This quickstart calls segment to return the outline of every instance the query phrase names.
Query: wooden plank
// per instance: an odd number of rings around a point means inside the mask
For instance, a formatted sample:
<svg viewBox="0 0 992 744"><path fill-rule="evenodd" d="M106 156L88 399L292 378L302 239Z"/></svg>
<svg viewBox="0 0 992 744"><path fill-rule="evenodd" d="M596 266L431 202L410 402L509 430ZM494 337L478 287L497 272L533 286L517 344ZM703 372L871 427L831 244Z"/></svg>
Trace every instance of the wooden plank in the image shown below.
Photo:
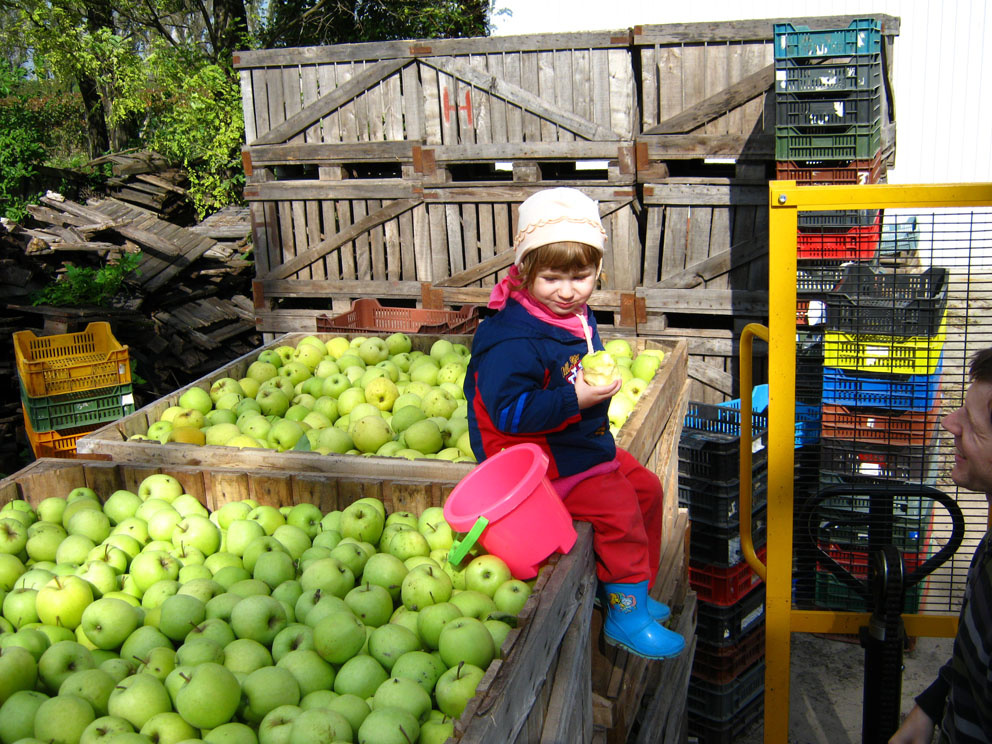
<svg viewBox="0 0 992 744"><path fill-rule="evenodd" d="M768 200L767 184L759 184L728 179L702 179L673 179L669 182L646 184L643 188L643 202L645 206L695 205L700 206L752 205L766 208Z"/></svg>
<svg viewBox="0 0 992 744"><path fill-rule="evenodd" d="M395 200L370 215L354 223L344 230L320 242L270 271L264 279L285 279L293 274L346 243L352 241L372 228L382 224L411 209L420 203L416 200Z"/></svg>
<svg viewBox="0 0 992 744"><path fill-rule="evenodd" d="M734 396L734 375L726 372L721 368L690 359L688 367L689 376L694 380L698 381L730 398Z"/></svg>
<svg viewBox="0 0 992 744"><path fill-rule="evenodd" d="M692 134L680 134L678 135L639 135L636 140L646 143L649 158L653 160L715 158L729 158L747 160L775 160L775 144L773 135L748 135L736 134L714 135Z"/></svg>
<svg viewBox="0 0 992 744"><path fill-rule="evenodd" d="M884 35L899 35L900 19L896 16L869 13L860 15L843 15L804 17L800 19L792 17L751 20L736 20L717 23L707 22L639 25L633 29L633 42L634 46L691 43L702 43L718 41L774 41L773 25L777 23L801 23L813 30L820 30L836 28L847 28L853 20L870 17L878 20L882 25Z"/></svg>
<svg viewBox="0 0 992 744"><path fill-rule="evenodd" d="M421 85L416 65L409 65L402 68L401 73L403 94L400 102L406 139L412 142L420 142L424 137L422 109L423 96L421 90Z"/></svg>
<svg viewBox="0 0 992 744"><path fill-rule="evenodd" d="M253 165L264 166L299 163L330 164L370 161L403 163L412 161L415 141L394 142L340 143L324 143L312 141L305 143L253 145L249 148Z"/></svg>
<svg viewBox="0 0 992 744"><path fill-rule="evenodd" d="M628 29L559 33L549 33L452 39L434 39L413 43L409 40L326 45L300 48L239 51L234 60L235 69L284 65L288 61L311 64L391 58L415 59L421 56L513 53L518 50L528 51L548 49L575 48L627 47L631 41Z"/></svg>
<svg viewBox="0 0 992 744"><path fill-rule="evenodd" d="M685 133L697 128L736 108L768 91L774 85L774 63L742 79L719 92L691 106L680 113L646 130L641 134L650 135Z"/></svg>
<svg viewBox="0 0 992 744"><path fill-rule="evenodd" d="M249 142L249 146L255 145L274 144L286 141L335 109L352 100L387 76L396 72L410 61L391 59L375 63L359 74L353 77L330 93L289 117L253 141Z"/></svg>
<svg viewBox="0 0 992 744"><path fill-rule="evenodd" d="M644 297L649 311L655 308L662 308L668 312L699 313L718 315L744 315L755 318L766 317L768 311L767 292L742 290L715 290L695 288L691 289L667 289L637 288L638 297Z"/></svg>
<svg viewBox="0 0 992 744"><path fill-rule="evenodd" d="M414 198L416 191L415 184L399 182L394 179L363 179L359 181L354 180L332 181L316 181L310 180L270 182L254 184L245 187L244 194L247 201L291 201L295 199L405 199Z"/></svg>
<svg viewBox="0 0 992 744"><path fill-rule="evenodd" d="M422 64L432 66L440 71L484 89L540 117L547 122L563 127L573 133L588 139L612 141L622 139L620 135L607 128L577 116L559 107L550 105L543 99L518 86L512 85L505 81L480 73L452 58L436 57L421 60Z"/></svg>

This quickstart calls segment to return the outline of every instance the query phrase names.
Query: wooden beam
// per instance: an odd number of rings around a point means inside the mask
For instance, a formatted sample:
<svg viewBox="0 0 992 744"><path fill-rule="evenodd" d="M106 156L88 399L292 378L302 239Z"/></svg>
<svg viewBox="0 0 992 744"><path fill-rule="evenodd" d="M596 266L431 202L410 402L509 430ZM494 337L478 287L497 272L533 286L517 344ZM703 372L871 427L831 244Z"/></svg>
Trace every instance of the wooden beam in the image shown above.
<svg viewBox="0 0 992 744"><path fill-rule="evenodd" d="M669 275L656 284L650 286L658 288L685 289L696 287L710 280L744 264L767 255L768 250L766 246L757 244L752 241L748 241L732 247L695 264L677 273Z"/></svg>
<svg viewBox="0 0 992 744"><path fill-rule="evenodd" d="M733 395L733 375L697 360L690 358L688 362L688 376L693 379L730 397Z"/></svg>
<svg viewBox="0 0 992 744"><path fill-rule="evenodd" d="M669 313L699 313L717 315L740 315L758 318L766 318L768 311L768 293L761 291L702 289L659 289L642 287L637 289L637 294L644 297L649 311Z"/></svg>
<svg viewBox="0 0 992 744"><path fill-rule="evenodd" d="M648 135L685 133L697 128L761 95L771 89L774 83L775 65L773 63L675 115L642 133Z"/></svg>
<svg viewBox="0 0 992 744"><path fill-rule="evenodd" d="M358 236L382 224L415 207L421 201L416 199L400 199L389 203L381 209L354 223L344 230L320 242L270 271L266 279L284 279L348 242L355 240Z"/></svg>
<svg viewBox="0 0 992 744"><path fill-rule="evenodd" d="M509 266L514 262L515 251L511 248L493 257L441 281L434 282L434 287L465 287L483 278Z"/></svg>
<svg viewBox="0 0 992 744"><path fill-rule="evenodd" d="M284 142L313 124L322 117L341 106L409 63L410 59L392 59L377 62L336 88L329 94L318 99L257 138L248 146L275 144Z"/></svg>
<svg viewBox="0 0 992 744"><path fill-rule="evenodd" d="M638 135L638 142L646 144L647 159L654 160L715 158L726 158L760 160L775 160L775 135L755 134L744 135L734 134L706 135L700 134L678 134L676 135Z"/></svg>

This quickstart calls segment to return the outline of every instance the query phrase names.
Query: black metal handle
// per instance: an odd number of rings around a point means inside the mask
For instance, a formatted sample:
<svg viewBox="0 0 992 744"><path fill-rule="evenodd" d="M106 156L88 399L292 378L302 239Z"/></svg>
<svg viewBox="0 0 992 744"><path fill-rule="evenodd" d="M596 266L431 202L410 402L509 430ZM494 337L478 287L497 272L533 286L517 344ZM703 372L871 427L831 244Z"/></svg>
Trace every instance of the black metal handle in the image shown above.
<svg viewBox="0 0 992 744"><path fill-rule="evenodd" d="M957 550L963 541L965 529L964 517L957 502L935 487L919 484L915 485L895 482L891 484L842 484L827 487L807 499L801 507L805 512L805 524L798 534L806 539L817 559L840 581L870 603L873 598L867 578L863 580L857 578L820 547L815 531L814 518L821 503L828 499L856 495L868 496L870 503L887 501L891 517L891 505L897 496L924 497L938 503L948 511L952 524L951 536L946 543L938 552L905 576L904 585L907 589L918 583L948 560ZM853 513L835 521L835 524L846 526L868 526L870 538L869 550L891 543L891 539L882 541L875 545L871 545L871 530L878 525L881 509L862 513ZM891 536L891 522L882 529Z"/></svg>

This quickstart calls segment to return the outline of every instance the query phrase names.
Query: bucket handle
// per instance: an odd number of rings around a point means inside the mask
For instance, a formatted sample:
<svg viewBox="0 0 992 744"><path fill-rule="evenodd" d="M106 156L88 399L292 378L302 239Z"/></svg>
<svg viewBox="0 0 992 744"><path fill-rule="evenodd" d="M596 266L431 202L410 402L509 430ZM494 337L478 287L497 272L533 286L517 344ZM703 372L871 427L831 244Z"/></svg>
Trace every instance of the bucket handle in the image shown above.
<svg viewBox="0 0 992 744"><path fill-rule="evenodd" d="M470 530L462 540L454 540L448 556L448 562L455 566L459 565L475 544L481 535L483 531L489 524L489 520L483 516L479 516Z"/></svg>

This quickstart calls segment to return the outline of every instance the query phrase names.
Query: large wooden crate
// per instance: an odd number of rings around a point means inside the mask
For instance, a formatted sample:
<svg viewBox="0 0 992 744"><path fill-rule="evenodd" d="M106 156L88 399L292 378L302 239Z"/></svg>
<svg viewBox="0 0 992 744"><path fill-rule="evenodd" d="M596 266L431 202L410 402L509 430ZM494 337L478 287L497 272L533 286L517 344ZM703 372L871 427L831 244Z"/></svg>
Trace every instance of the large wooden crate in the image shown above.
<svg viewBox="0 0 992 744"><path fill-rule="evenodd" d="M517 206L533 193L558 182L515 183L495 182L448 183L429 187L398 180L373 182L345 180L320 182L303 181L256 184L247 187L244 194L257 213L254 224L264 236L264 243L255 243L257 277L253 289L258 330L269 333L314 331L316 316L327 313L327 303L341 312L355 299L364 296L412 302L434 308L487 303L491 287L504 276L514 257L512 243L517 227ZM641 282L641 254L635 190L630 186L584 181L571 183L598 202L611 249L606 253L600 290L589 301L593 309L621 313L622 294L630 296Z"/></svg>
<svg viewBox="0 0 992 744"><path fill-rule="evenodd" d="M188 465L222 468L270 469L300 473L325 473L353 477L381 476L385 479L430 484L456 483L472 469L472 463L457 463L427 459L408 460L401 458L328 454L260 449L238 449L220 446L202 446L141 440L128 441L133 434L147 434L149 425L159 420L164 409L176 404L185 390L195 385L207 389L216 380L223 377L240 378L262 350L282 345L295 345L306 335L312 335L325 340L337 334L287 334L119 420L90 433L77 441L77 453L84 457L96 457L125 462L145 462L163 466ZM686 377L686 348L684 342L667 342L648 339L630 339L636 350L651 346L666 351L665 358L619 435L618 442L642 463L653 465L658 473L677 472L677 467L670 468L672 453L676 454L682 416L676 412L682 403ZM425 351L441 336L426 334L411 334L413 348ZM471 336L448 335L447 339L471 344ZM673 503L677 503L676 488L667 491ZM339 334L351 338L360 334Z"/></svg>
<svg viewBox="0 0 992 744"><path fill-rule="evenodd" d="M462 743L552 741L591 742L593 720L589 655L590 621L595 580L590 526L577 523L578 541L567 555L554 555L536 578L535 591L519 615L519 625L510 632L502 648L502 656L489 667L474 697L457 723L454 741ZM368 476L339 478L313 474L249 470L216 469L180 465L167 468L150 463L126 463L41 459L0 482L0 505L19 498L35 505L48 496L67 494L73 487L88 486L104 498L121 487L135 491L142 479L155 472L166 472L180 480L186 490L213 511L229 501L251 498L262 504L279 506L314 502L324 511L341 509L362 496L381 497L388 510L421 511L428 506L439 506L454 483L441 481L436 489L424 484L417 489Z"/></svg>

